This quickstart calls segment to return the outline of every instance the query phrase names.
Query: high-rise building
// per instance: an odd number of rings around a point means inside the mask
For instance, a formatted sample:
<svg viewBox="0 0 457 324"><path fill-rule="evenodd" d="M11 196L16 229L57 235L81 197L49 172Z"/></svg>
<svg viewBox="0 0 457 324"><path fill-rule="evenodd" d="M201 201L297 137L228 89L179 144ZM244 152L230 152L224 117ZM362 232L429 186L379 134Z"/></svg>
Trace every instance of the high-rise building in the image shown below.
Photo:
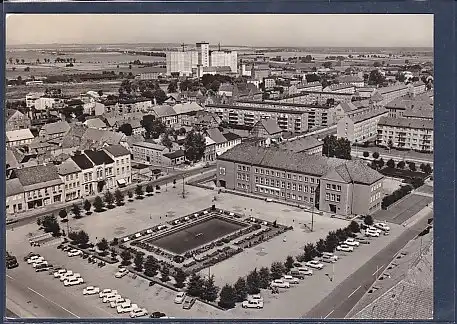
<svg viewBox="0 0 457 324"><path fill-rule="evenodd" d="M209 47L209 43L205 42L196 43L196 44L198 55L198 65L200 65L204 67L209 67L210 65Z"/></svg>
<svg viewBox="0 0 457 324"><path fill-rule="evenodd" d="M194 69L196 69L198 64L198 51L185 51L183 52L168 52L166 56L167 75L171 75L173 73L179 73L180 75L184 75L188 76L192 75Z"/></svg>
<svg viewBox="0 0 457 324"><path fill-rule="evenodd" d="M232 73L237 73L238 71L237 56L237 52L235 51L212 51L210 57L211 66L217 67L228 66L230 67Z"/></svg>

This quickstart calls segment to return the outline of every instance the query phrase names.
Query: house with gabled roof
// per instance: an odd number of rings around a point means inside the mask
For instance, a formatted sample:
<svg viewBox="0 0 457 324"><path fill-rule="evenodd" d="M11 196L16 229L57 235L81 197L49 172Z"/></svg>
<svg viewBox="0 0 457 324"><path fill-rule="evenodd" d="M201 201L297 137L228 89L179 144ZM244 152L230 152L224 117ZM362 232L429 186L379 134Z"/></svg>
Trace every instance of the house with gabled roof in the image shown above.
<svg viewBox="0 0 457 324"><path fill-rule="evenodd" d="M29 117L21 112L17 110L13 109L6 109L5 118L6 124L5 129L6 131L10 131L22 129L29 129L31 125L31 121Z"/></svg>
<svg viewBox="0 0 457 324"><path fill-rule="evenodd" d="M30 129L17 129L19 130L7 131L6 134L6 146L9 147L22 146L26 146L33 142L34 136L31 132Z"/></svg>
<svg viewBox="0 0 457 324"><path fill-rule="evenodd" d="M278 125L275 119L269 118L267 119L262 119L257 122L250 131L250 136L258 138L267 139L271 142L282 142L282 135L283 131Z"/></svg>
<svg viewBox="0 0 457 324"><path fill-rule="evenodd" d="M39 136L45 139L46 140L58 138L62 138L63 136L67 134L70 129L70 126L68 122L64 121L58 121L58 122L46 124L40 129Z"/></svg>
<svg viewBox="0 0 457 324"><path fill-rule="evenodd" d="M57 171L60 177L65 185L65 201L70 201L82 198L83 196L83 191L81 187L81 180L82 170L72 159L68 159L63 162L57 165Z"/></svg>
<svg viewBox="0 0 457 324"><path fill-rule="evenodd" d="M217 128L209 128L204 131L203 134L206 137L210 138L215 144L216 155L222 154L233 147L241 143L241 138L237 135L232 133L228 133L224 134Z"/></svg>

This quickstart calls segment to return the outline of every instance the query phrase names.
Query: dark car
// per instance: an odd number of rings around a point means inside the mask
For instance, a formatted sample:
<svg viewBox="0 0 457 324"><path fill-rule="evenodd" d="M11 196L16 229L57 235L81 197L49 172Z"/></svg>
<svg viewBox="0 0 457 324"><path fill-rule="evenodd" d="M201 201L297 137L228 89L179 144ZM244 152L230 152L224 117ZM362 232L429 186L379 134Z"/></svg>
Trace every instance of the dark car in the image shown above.
<svg viewBox="0 0 457 324"><path fill-rule="evenodd" d="M27 260L33 256L37 256L39 257L40 255L36 253L32 252L28 253L24 258L25 263Z"/></svg>
<svg viewBox="0 0 457 324"><path fill-rule="evenodd" d="M156 311L157 312L153 312L150 316L150 318L161 318L166 317L166 314L165 313Z"/></svg>

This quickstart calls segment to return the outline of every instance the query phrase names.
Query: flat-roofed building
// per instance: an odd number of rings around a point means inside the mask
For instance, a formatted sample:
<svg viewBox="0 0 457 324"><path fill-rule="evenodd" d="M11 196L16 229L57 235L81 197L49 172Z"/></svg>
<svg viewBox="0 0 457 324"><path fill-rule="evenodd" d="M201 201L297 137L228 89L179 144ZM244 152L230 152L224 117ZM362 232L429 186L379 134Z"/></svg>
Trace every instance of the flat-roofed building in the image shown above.
<svg viewBox="0 0 457 324"><path fill-rule="evenodd" d="M374 108L370 110L362 111L361 113L348 115L339 120L337 126L337 138L344 138L348 140L352 143L356 142L362 143L371 139L376 139L377 133L377 126L380 119L388 115L388 111L382 107Z"/></svg>
<svg viewBox="0 0 457 324"><path fill-rule="evenodd" d="M132 155L134 160L138 162L146 163L152 165L164 165L165 162L163 158L163 154L170 152L165 146L155 143L146 141L141 142L133 143L132 146Z"/></svg>

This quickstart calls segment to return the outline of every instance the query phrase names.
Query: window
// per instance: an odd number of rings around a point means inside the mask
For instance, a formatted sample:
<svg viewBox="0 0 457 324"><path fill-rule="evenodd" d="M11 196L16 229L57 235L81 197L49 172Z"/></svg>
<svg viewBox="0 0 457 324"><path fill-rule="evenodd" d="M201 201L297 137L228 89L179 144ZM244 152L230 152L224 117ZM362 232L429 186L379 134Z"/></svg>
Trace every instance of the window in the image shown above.
<svg viewBox="0 0 457 324"><path fill-rule="evenodd" d="M295 175L293 175L293 180L296 180L297 178L297 176Z"/></svg>
<svg viewBox="0 0 457 324"><path fill-rule="evenodd" d="M269 175L269 170L265 170L265 174L268 175Z"/></svg>
<svg viewBox="0 0 457 324"><path fill-rule="evenodd" d="M238 165L237 169L238 167L238 171L241 171L241 165Z"/></svg>
<svg viewBox="0 0 457 324"><path fill-rule="evenodd" d="M331 201L335 201L335 194L332 193L331 196Z"/></svg>
<svg viewBox="0 0 457 324"><path fill-rule="evenodd" d="M331 185L330 184L326 184L326 189L329 190L330 190Z"/></svg>
<svg viewBox="0 0 457 324"><path fill-rule="evenodd" d="M292 190L297 190L297 186L294 182L294 184L292 184Z"/></svg>
<svg viewBox="0 0 457 324"><path fill-rule="evenodd" d="M282 178L285 178L285 173L282 173Z"/></svg>
<svg viewBox="0 0 457 324"><path fill-rule="evenodd" d="M311 188L311 193L314 193L315 191L315 187L311 187L310 190Z"/></svg>
<svg viewBox="0 0 457 324"><path fill-rule="evenodd" d="M287 179L291 179L291 174L287 174Z"/></svg>
<svg viewBox="0 0 457 324"><path fill-rule="evenodd" d="M330 195L331 194L327 193L325 195L325 200L329 201L328 200L330 199Z"/></svg>
<svg viewBox="0 0 457 324"><path fill-rule="evenodd" d="M302 200L302 196L300 195L298 195L297 198L298 201L301 201Z"/></svg>
<svg viewBox="0 0 457 324"><path fill-rule="evenodd" d="M314 203L314 198L312 197L309 198L310 202L310 203Z"/></svg>
<svg viewBox="0 0 457 324"><path fill-rule="evenodd" d="M254 190L256 193L258 190L257 185Z"/></svg>
<svg viewBox="0 0 457 324"><path fill-rule="evenodd" d="M260 174L264 174L264 170L262 169L260 169Z"/></svg>
<svg viewBox="0 0 457 324"><path fill-rule="evenodd" d="M260 183L263 184L264 184L264 178L260 178Z"/></svg>
<svg viewBox="0 0 457 324"><path fill-rule="evenodd" d="M281 181L281 188L285 188L285 182L283 181Z"/></svg>
<svg viewBox="0 0 457 324"><path fill-rule="evenodd" d="M269 185L269 179L265 179L265 184L268 185Z"/></svg>
<svg viewBox="0 0 457 324"><path fill-rule="evenodd" d="M259 177L257 176L255 176L255 183L258 183L259 179Z"/></svg>
<svg viewBox="0 0 457 324"><path fill-rule="evenodd" d="M250 167L246 167L246 171L249 172L250 171Z"/></svg>
<svg viewBox="0 0 457 324"><path fill-rule="evenodd" d="M291 198L291 194L289 193L287 193L287 199L290 199Z"/></svg>
<svg viewBox="0 0 457 324"><path fill-rule="evenodd" d="M304 182L308 182L308 177L304 177Z"/></svg>
<svg viewBox="0 0 457 324"><path fill-rule="evenodd" d="M310 178L310 183L314 184L312 183L314 183L314 178Z"/></svg>
<svg viewBox="0 0 457 324"><path fill-rule="evenodd" d="M320 179L316 179L316 183L319 184L320 183Z"/></svg>
<svg viewBox="0 0 457 324"><path fill-rule="evenodd" d="M292 199L295 200L296 200L296 195L294 194L292 194Z"/></svg>
<svg viewBox="0 0 457 324"><path fill-rule="evenodd" d="M220 175L225 175L226 173L226 168L224 167L220 167L219 171Z"/></svg>
<svg viewBox="0 0 457 324"><path fill-rule="evenodd" d="M280 173L278 172L276 172L276 177L280 178L278 177L280 177Z"/></svg>
<svg viewBox="0 0 457 324"><path fill-rule="evenodd" d="M307 193L308 193L308 187L306 184L304 187L304 192Z"/></svg>
<svg viewBox="0 0 457 324"><path fill-rule="evenodd" d="M302 176L298 176L298 181L302 181L303 177Z"/></svg>
<svg viewBox="0 0 457 324"><path fill-rule="evenodd" d="M258 168L255 168L255 173L259 173L259 172Z"/></svg>
<svg viewBox="0 0 457 324"><path fill-rule="evenodd" d="M284 192L281 192L281 197L284 197L285 196Z"/></svg>
<svg viewBox="0 0 457 324"><path fill-rule="evenodd" d="M303 185L299 184L298 185L298 190L301 191L302 191Z"/></svg>
<svg viewBox="0 0 457 324"><path fill-rule="evenodd" d="M336 195L336 201L339 202L340 202L341 198L341 196L340 195Z"/></svg>
<svg viewBox="0 0 457 324"><path fill-rule="evenodd" d="M262 194L263 192L263 188L261 186L259 189Z"/></svg>
<svg viewBox="0 0 457 324"><path fill-rule="evenodd" d="M332 190L336 190L336 185L334 184L331 185L332 189Z"/></svg>
<svg viewBox="0 0 457 324"><path fill-rule="evenodd" d="M280 181L278 180L276 180L276 187L278 187L279 189L280 185Z"/></svg>
<svg viewBox="0 0 457 324"><path fill-rule="evenodd" d="M341 191L341 185L337 185L337 191Z"/></svg>
<svg viewBox="0 0 457 324"><path fill-rule="evenodd" d="M246 171L246 167L244 166L242 166L242 170L245 171Z"/></svg>
<svg viewBox="0 0 457 324"><path fill-rule="evenodd" d="M246 181L249 181L249 175L246 175Z"/></svg>
<svg viewBox="0 0 457 324"><path fill-rule="evenodd" d="M290 189L290 183L288 181L287 185L287 189L291 190Z"/></svg>

